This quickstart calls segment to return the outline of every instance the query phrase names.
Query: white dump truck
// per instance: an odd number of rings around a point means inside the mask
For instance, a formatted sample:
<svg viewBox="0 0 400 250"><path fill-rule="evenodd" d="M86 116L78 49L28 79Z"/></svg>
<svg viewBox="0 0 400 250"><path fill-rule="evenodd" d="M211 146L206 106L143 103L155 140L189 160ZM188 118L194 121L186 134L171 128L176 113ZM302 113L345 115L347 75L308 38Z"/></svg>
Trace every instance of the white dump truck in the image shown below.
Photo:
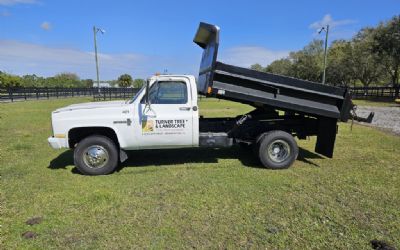
<svg viewBox="0 0 400 250"><path fill-rule="evenodd" d="M290 167L298 156L298 147L294 138L304 139L308 136L317 136L315 151L328 157L332 157L337 129L337 122L352 118L371 121L373 114L367 119L356 118L351 112L353 106L348 90L278 75L260 72L221 63L217 61L217 56L219 41L219 27L201 22L193 41L204 50L197 82L193 75L160 75L149 78L141 90L129 101L95 102L72 105L52 111L52 136L47 140L54 149L69 148L74 149L74 163L80 172L90 175L112 174L120 162L126 160L128 150L179 148L190 147L230 147L236 144L253 147L262 165L272 169L281 169ZM199 116L198 94L252 105L255 109L249 113L230 118L204 118Z"/></svg>

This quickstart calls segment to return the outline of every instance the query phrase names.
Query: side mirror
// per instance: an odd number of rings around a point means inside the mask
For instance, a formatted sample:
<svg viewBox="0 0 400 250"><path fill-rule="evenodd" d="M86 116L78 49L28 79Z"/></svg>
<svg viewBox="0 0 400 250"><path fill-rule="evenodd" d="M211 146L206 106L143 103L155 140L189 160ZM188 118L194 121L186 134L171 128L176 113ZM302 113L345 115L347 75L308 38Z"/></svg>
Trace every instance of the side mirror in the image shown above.
<svg viewBox="0 0 400 250"><path fill-rule="evenodd" d="M148 117L154 118L156 117L156 113L155 112L151 107L151 100L149 98L150 80L148 80L146 81L145 92L146 90L144 98L145 102L145 106L143 112L143 114L147 116ZM156 84L158 84L157 80L153 85Z"/></svg>

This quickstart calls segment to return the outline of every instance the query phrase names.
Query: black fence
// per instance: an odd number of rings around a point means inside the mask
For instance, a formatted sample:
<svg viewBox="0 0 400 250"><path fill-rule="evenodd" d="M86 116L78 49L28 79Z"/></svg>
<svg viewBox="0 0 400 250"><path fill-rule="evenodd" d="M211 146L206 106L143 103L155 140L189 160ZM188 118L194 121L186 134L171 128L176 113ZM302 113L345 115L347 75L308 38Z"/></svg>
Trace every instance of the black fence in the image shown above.
<svg viewBox="0 0 400 250"><path fill-rule="evenodd" d="M0 102L4 101L3 102L23 100L59 98L82 97L92 97L96 100L119 99L127 99L131 98L134 94L138 92L139 88L46 88L48 87L36 88L30 87L28 88L0 88Z"/></svg>
<svg viewBox="0 0 400 250"><path fill-rule="evenodd" d="M133 97L138 92L139 88L49 88L45 87L37 88L30 87L28 88L0 88L0 102L10 102L21 100L44 99L56 98L79 97L92 97L96 100L126 99ZM396 96L396 87L350 87L354 99L372 99L393 100Z"/></svg>
<svg viewBox="0 0 400 250"><path fill-rule="evenodd" d="M394 87L352 87L350 88L351 90L353 99L395 99L396 97L396 88ZM397 94L399 93L399 89L397 87Z"/></svg>

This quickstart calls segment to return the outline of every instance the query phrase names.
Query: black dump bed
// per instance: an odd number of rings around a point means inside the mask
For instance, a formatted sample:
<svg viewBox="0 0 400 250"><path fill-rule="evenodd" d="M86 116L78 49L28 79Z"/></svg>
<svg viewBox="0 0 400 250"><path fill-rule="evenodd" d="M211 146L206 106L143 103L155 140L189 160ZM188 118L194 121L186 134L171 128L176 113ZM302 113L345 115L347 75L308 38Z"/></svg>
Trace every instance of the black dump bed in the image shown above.
<svg viewBox="0 0 400 250"><path fill-rule="evenodd" d="M298 113L316 117L335 119L346 121L350 118L350 110L353 106L350 96L347 90L322 84L274 74L262 72L226 64L217 61L218 48L219 44L219 27L205 23L200 23L199 27L195 36L194 42L204 49L199 72L199 76L197 84L199 93L208 96L214 96L218 98L231 100L249 104L256 106L261 104L270 106L276 109Z"/></svg>

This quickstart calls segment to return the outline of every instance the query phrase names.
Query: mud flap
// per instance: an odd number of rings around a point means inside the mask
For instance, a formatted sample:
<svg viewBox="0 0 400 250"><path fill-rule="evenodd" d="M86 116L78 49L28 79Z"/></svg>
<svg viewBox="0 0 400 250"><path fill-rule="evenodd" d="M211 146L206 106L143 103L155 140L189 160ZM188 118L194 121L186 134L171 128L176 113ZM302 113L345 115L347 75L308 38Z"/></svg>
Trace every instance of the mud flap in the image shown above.
<svg viewBox="0 0 400 250"><path fill-rule="evenodd" d="M337 119L320 117L318 120L318 129L317 140L315 148L315 152L316 152L330 158L334 157L333 156L333 154L335 142L337 131Z"/></svg>
<svg viewBox="0 0 400 250"><path fill-rule="evenodd" d="M124 150L120 149L119 155L120 161L121 163L127 160L128 159L128 155L127 154Z"/></svg>

